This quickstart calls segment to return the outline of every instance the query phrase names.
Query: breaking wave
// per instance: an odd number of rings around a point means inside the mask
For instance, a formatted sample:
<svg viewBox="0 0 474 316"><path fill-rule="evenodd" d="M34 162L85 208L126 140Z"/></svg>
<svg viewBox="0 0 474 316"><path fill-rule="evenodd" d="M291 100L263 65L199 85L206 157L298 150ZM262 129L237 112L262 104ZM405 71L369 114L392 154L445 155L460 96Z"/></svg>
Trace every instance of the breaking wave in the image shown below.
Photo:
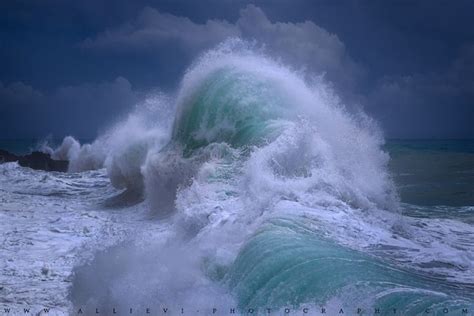
<svg viewBox="0 0 474 316"><path fill-rule="evenodd" d="M471 299L468 294L457 292L411 262L415 253L429 261L434 260L429 250L412 241L413 236L420 234L429 239L428 234L419 231L399 214L398 196L387 169L388 155L380 148L385 141L375 123L362 113L348 112L322 78L308 78L250 48L238 39L225 43L201 56L186 72L175 98L156 97L139 106L128 118L90 144L81 145L71 137L66 137L60 147L50 151L55 158L69 159L71 172L105 167L113 186L144 195L146 208L164 228L155 236L150 257L134 246L126 245L113 252L113 258L121 258L122 251L135 254L137 261L123 260L116 264L127 266L116 270L100 254L90 268L79 268L71 294L75 305L92 304L114 305L140 301L152 296L170 300L207 304L217 296L226 297L241 309L326 304L336 301L348 306L384 307L404 306L406 315L446 305L454 309L463 307ZM114 271L113 291L92 295L94 276L108 269ZM451 257L442 259L467 269L472 269L472 258L455 256L463 251L447 245ZM132 275L153 275L157 282L139 277L146 290L131 294L125 290ZM188 272L181 276L177 267ZM177 276L174 280L163 269ZM156 284L162 280L168 287Z"/></svg>

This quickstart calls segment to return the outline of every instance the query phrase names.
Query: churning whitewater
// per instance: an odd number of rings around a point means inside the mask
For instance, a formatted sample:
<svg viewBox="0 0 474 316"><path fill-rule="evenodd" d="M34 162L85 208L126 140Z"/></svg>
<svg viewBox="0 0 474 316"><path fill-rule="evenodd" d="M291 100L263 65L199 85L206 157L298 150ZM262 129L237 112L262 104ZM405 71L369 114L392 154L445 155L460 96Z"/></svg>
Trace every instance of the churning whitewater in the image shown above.
<svg viewBox="0 0 474 316"><path fill-rule="evenodd" d="M61 276L61 282L47 271L31 278L53 278L50 297L35 299L35 293L24 294L32 306L48 305L65 313L76 314L79 309L91 312L98 308L108 314L112 310L144 312L146 308L180 314L181 310L211 315L213 308L226 315L231 307L243 314L251 310L262 314L307 308L315 314L321 313L321 306L334 313L343 310L353 314L359 309L370 315L377 309L383 314L414 315L428 311L441 314L446 307L451 312L474 311L474 233L471 225L460 220L418 218L405 216L388 169L389 155L382 150L384 139L376 124L361 112L348 112L322 77L310 78L281 64L239 40L231 40L204 54L185 73L176 96L157 95L148 99L124 120L89 144L82 144L68 136L58 148L42 147L56 159L69 159L69 171L66 175L27 170L11 163L0 166L3 176L0 183L5 204L13 213L32 205L51 234L62 234L66 240L62 243L43 237L44 243L58 242L58 247L50 254L64 270L40 266ZM16 263L31 269L27 258ZM13 289L8 299L12 302L17 298ZM30 247L39 253L46 250Z"/></svg>

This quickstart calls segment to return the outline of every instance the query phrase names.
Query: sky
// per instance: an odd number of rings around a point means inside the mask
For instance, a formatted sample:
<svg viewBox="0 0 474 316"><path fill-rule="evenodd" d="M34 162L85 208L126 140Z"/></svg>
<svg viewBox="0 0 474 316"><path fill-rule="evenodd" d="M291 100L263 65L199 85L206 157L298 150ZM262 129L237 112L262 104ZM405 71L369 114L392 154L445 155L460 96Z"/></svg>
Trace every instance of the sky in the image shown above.
<svg viewBox="0 0 474 316"><path fill-rule="evenodd" d="M474 138L474 1L455 1L441 0L419 1L398 0L380 1L370 0L282 0L252 1L210 0L124 1L71 0L15 1L0 1L0 138L61 138L69 134L79 138L93 138L116 119L128 112L148 94L159 91L171 94L175 92L186 69L198 55L230 37L237 37L263 45L271 55L296 69L304 69L307 73L324 76L348 108L361 108L378 122L387 138Z"/></svg>

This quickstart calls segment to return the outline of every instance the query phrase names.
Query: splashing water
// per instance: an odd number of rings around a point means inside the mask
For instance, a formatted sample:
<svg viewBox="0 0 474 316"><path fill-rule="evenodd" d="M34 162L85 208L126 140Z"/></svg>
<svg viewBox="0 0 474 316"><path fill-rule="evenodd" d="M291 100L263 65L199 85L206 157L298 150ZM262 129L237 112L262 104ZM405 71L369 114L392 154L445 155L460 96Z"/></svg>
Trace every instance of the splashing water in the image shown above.
<svg viewBox="0 0 474 316"><path fill-rule="evenodd" d="M106 204L122 210L129 233L114 246L99 252L85 265L77 265L68 296L74 307L128 308L147 305L222 310L234 306L243 313L250 307L264 314L266 309L297 308L324 305L371 311L376 308L389 315L395 307L404 315L422 313L428 309L441 314L444 307L459 312L465 308L473 309L474 259L474 231L469 224L454 220L412 218L401 215L399 199L387 168L389 157L381 148L384 140L376 125L365 115L349 113L322 79L306 80L301 75L257 52L241 41L231 40L202 56L186 71L176 99L159 97L140 107L125 120L90 144L82 145L69 136L58 149L50 151L54 157L70 159L70 172L105 168L112 185L143 197L130 203ZM115 191L114 201L128 201L129 195ZM99 238L115 238L106 234Z"/></svg>

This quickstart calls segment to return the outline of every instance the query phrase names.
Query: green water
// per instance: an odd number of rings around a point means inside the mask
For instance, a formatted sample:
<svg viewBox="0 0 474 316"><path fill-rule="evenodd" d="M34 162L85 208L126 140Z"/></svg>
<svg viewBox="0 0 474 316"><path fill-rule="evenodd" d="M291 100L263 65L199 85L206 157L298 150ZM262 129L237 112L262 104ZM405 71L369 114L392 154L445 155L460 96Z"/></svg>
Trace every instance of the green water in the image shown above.
<svg viewBox="0 0 474 316"><path fill-rule="evenodd" d="M394 309L398 310L397 314L408 315L422 314L428 309L432 309L437 314L441 314L444 307L448 307L451 312L460 312L472 303L473 294L430 276L408 271L381 259L340 246L311 230L304 220L282 218L272 220L259 230L240 253L226 279L233 292L239 299L239 305L242 310L253 308L263 310L267 307L280 308L285 307L298 308L303 304L325 306L330 298L337 297L343 302L341 307L349 309L360 308L372 315L373 307L380 308L382 315L392 314Z"/></svg>
<svg viewBox="0 0 474 316"><path fill-rule="evenodd" d="M386 149L390 154L391 158L389 167L400 193L402 202L425 206L443 205L448 206L474 206L474 140L393 140L387 142Z"/></svg>
<svg viewBox="0 0 474 316"><path fill-rule="evenodd" d="M225 142L234 147L257 145L277 134L279 129L277 124L273 124L278 118L282 117L285 110L285 100L271 82L253 79L251 74L237 72L231 69L223 69L212 74L184 103L178 116L173 133L173 139L184 145L185 155L189 155L194 149L216 142Z"/></svg>

